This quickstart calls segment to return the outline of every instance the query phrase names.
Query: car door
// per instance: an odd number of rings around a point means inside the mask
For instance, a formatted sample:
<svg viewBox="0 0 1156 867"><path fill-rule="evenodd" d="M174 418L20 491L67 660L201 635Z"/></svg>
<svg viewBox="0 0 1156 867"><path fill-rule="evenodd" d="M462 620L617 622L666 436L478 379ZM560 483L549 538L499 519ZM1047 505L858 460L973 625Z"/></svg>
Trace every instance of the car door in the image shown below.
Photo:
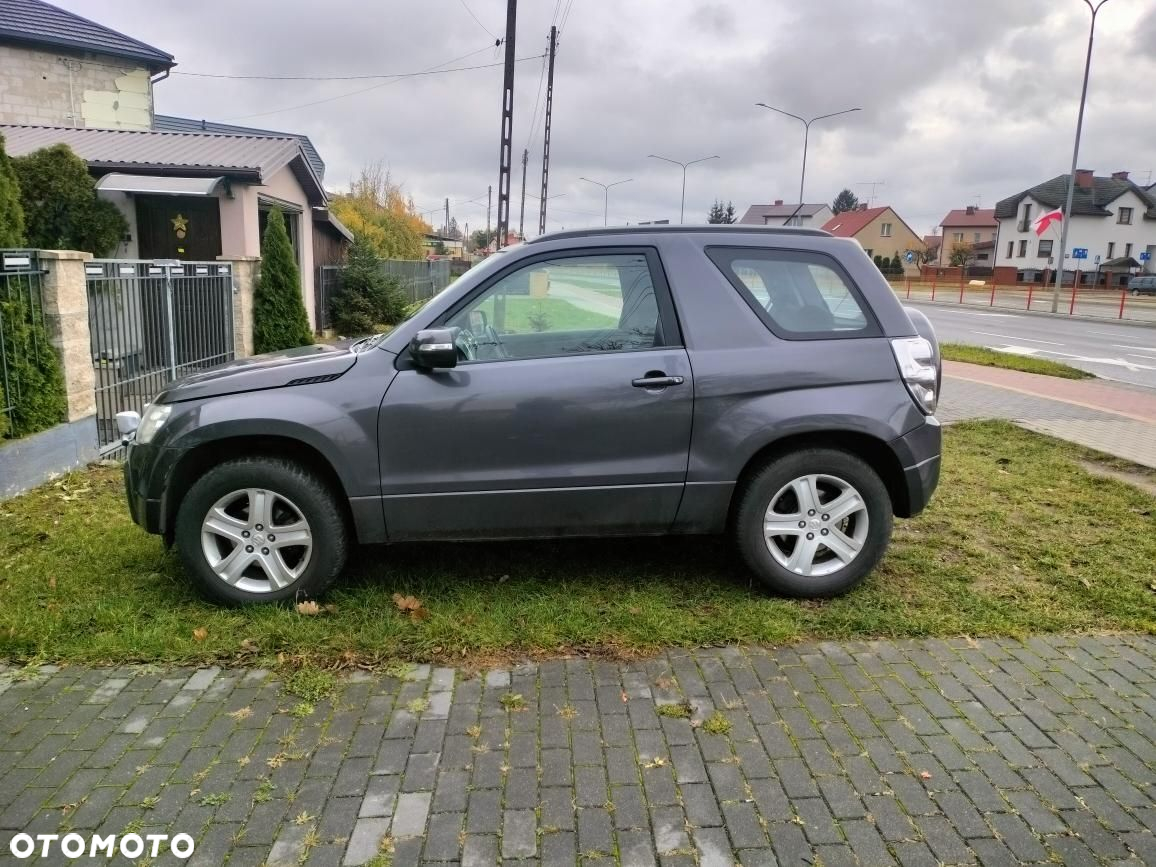
<svg viewBox="0 0 1156 867"><path fill-rule="evenodd" d="M691 369L657 253L652 249L613 247L541 254L519 261L493 276L429 327L459 327L460 360L456 368L426 372L404 362L386 393L379 416L380 463L386 527L391 540L432 538L447 539L655 533L666 531L674 520L686 478L693 400Z"/></svg>

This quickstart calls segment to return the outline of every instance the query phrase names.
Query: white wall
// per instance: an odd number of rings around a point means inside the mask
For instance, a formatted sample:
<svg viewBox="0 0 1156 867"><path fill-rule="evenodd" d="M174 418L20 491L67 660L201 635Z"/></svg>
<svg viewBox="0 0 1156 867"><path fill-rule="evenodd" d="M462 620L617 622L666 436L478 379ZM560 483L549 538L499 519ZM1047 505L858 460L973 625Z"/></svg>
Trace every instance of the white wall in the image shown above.
<svg viewBox="0 0 1156 867"><path fill-rule="evenodd" d="M1139 254L1151 247L1156 257L1156 221L1143 218L1147 204L1131 190L1108 205L1111 216L1101 217L1076 215L1071 218L1068 237L1068 252L1077 247L1088 249L1088 259L1079 261L1080 271L1095 271L1095 258L1098 254L1104 262L1108 257L1108 243L1116 242L1112 258L1125 257L1127 243L1133 244L1131 256L1139 261ZM1027 196L1020 204L1016 218L1000 220L996 265L1041 270L1048 267L1047 257L1038 257L1039 240L1053 240L1053 255L1059 255L1060 226L1055 224L1042 236L1038 237L1031 225L1039 215L1053 209ZM1016 231L1022 216L1024 202L1032 202L1032 217L1026 232ZM1131 225L1118 224L1118 209L1122 207L1131 207L1133 212ZM1021 258L1018 254L1020 240L1028 240L1027 255ZM1151 259L1145 264L1147 273L1156 273L1156 264ZM1074 270L1077 262L1070 258L1065 261L1065 269ZM1007 255L1009 242L1014 242L1012 256Z"/></svg>

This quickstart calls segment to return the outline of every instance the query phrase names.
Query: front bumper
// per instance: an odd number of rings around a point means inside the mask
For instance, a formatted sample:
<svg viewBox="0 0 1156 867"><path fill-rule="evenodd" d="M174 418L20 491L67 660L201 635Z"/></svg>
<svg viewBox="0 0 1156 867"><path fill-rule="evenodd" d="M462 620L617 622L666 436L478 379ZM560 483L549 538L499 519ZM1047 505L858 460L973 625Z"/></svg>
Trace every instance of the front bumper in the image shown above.
<svg viewBox="0 0 1156 867"><path fill-rule="evenodd" d="M176 461L177 453L173 450L159 448L153 445L143 445L130 441L126 448L127 455L124 465L124 473L127 502L132 520L148 532L154 534L163 534L167 532L165 496L167 489L167 480Z"/></svg>
<svg viewBox="0 0 1156 867"><path fill-rule="evenodd" d="M891 443L892 448L901 461L906 498L906 504L896 504L898 517L911 517L920 513L928 504L938 484L941 466L942 440L942 428L935 416L928 416L923 423Z"/></svg>

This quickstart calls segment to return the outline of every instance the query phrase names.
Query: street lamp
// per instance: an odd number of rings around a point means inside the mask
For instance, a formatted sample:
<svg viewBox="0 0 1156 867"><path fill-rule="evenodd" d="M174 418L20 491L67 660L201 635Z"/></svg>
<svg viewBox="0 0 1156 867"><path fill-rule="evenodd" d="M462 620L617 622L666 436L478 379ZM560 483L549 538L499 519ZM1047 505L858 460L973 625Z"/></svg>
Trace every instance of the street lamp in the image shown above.
<svg viewBox="0 0 1156 867"><path fill-rule="evenodd" d="M1098 12L1108 0L1100 0L1095 5L1089 0L1084 1L1092 13L1081 96L1079 106L1075 139L1068 187L1061 225L1061 242L1051 308L1052 313L1057 313L1063 273L1070 218L1073 203L1079 150L1089 78L1096 19Z"/></svg>
<svg viewBox="0 0 1156 867"><path fill-rule="evenodd" d="M717 155L709 156L689 161L690 162L683 162L666 157L653 154L649 154L647 158L653 158L665 161L682 167L682 194L680 208L680 224L684 223L685 200L686 174L688 166L701 162L721 158Z"/></svg>
<svg viewBox="0 0 1156 867"><path fill-rule="evenodd" d="M632 181L632 179L626 179L613 182L609 184L605 184L585 177L580 177L579 179L599 186L604 189L604 226L608 225L608 196L609 188Z"/></svg>
<svg viewBox="0 0 1156 867"><path fill-rule="evenodd" d="M853 108L815 117L808 119L799 116L760 102L755 104L757 105L798 120L804 124L805 132L799 199L800 207L804 202L804 186L810 125L816 121L854 112L860 111L860 108Z"/></svg>

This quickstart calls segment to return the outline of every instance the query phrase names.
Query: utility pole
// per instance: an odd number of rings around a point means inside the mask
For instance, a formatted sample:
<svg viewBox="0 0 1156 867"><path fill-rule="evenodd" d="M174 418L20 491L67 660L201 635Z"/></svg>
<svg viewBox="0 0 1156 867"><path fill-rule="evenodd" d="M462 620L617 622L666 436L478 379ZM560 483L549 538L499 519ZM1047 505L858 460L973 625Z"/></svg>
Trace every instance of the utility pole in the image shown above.
<svg viewBox="0 0 1156 867"><path fill-rule="evenodd" d="M524 240L524 224L526 191L526 185L528 158L528 149L524 149L522 161L523 168L521 202L519 226L519 237Z"/></svg>
<svg viewBox="0 0 1156 867"><path fill-rule="evenodd" d="M487 219L486 230L488 236L491 230L492 191L492 185L488 186L487 201Z"/></svg>
<svg viewBox="0 0 1156 867"><path fill-rule="evenodd" d="M449 198L445 197L445 210L444 233L448 238L450 229L449 202Z"/></svg>
<svg viewBox="0 0 1156 867"><path fill-rule="evenodd" d="M550 146L554 73L557 36L557 26L552 26L550 31L548 53L548 74L545 107L542 176L540 200L539 234L544 234L546 230L546 218L548 190Z"/></svg>
<svg viewBox="0 0 1156 867"><path fill-rule="evenodd" d="M494 249L499 249L505 245L509 230L510 187L511 181L513 108L514 104L515 51L517 0L507 0L504 79L502 107L500 158L497 228L498 238Z"/></svg>

